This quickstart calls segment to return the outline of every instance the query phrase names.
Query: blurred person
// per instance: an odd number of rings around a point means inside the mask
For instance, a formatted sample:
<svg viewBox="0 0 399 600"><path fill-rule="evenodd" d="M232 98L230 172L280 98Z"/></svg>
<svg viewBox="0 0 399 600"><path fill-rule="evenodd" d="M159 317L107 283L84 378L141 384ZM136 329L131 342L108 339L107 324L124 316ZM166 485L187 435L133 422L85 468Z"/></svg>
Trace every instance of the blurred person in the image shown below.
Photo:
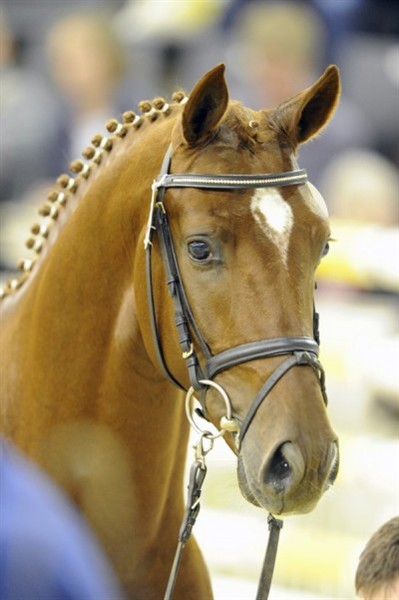
<svg viewBox="0 0 399 600"><path fill-rule="evenodd" d="M251 79L261 107L275 107L314 81L315 75L324 67L324 43L326 32L323 23L315 12L306 4L299 2L261 2L257 1L249 4L237 18L239 39L244 45L243 51Z"/></svg>
<svg viewBox="0 0 399 600"><path fill-rule="evenodd" d="M395 163L399 168L399 118L398 105L399 83L399 46L398 42L399 24L399 2L363 0L355 16L353 32L340 47L340 57L338 61L342 63L342 82L347 95L351 100L361 107L375 131L375 139L373 147Z"/></svg>
<svg viewBox="0 0 399 600"><path fill-rule="evenodd" d="M78 11L91 11L94 6L96 11L106 11L111 14L124 4L125 0L77 0L69 2L62 0L37 0L33 2L21 0L0 0L7 13L12 27L17 33L23 45L23 59L26 64L33 64L40 69L40 65L35 61L42 61L43 56L41 51L43 42L50 28L59 20Z"/></svg>
<svg viewBox="0 0 399 600"><path fill-rule="evenodd" d="M317 12L311 6L299 1L261 2L251 2L244 7L237 19L237 26L233 32L233 53L235 50L239 74L246 87L255 90L256 97L251 100L260 108L273 108L280 104L285 98L294 96L301 90L308 86L326 66L325 58L326 30L323 22ZM308 170L311 181L316 185L320 185L320 176L328 162L341 151L348 148L367 147L373 142L373 131L360 110L343 96L334 118L334 126L323 132L316 141L301 148L299 155L301 164Z"/></svg>
<svg viewBox="0 0 399 600"><path fill-rule="evenodd" d="M111 569L91 531L78 513L55 485L35 466L29 462L6 441L1 438L0 477L1 484L0 505L0 596L3 600L77 600L122 600L122 594Z"/></svg>
<svg viewBox="0 0 399 600"><path fill-rule="evenodd" d="M126 44L134 48L135 58L140 63L139 76L146 79L144 87L153 89L155 94L171 94L179 85L190 86L194 84L199 73L210 66L207 62L210 52L215 51L210 61L212 65L222 60L215 49L215 37L212 30L225 10L225 2L217 2L210 0L200 0L184 2L173 0L127 0L123 7L115 15L115 25L119 34Z"/></svg>
<svg viewBox="0 0 399 600"><path fill-rule="evenodd" d="M50 174L46 160L48 146L53 141L52 125L55 120L56 105L47 86L38 75L20 64L18 60L18 47L15 35L9 25L4 9L0 7L0 165L0 203L9 200L20 200L35 181L45 178Z"/></svg>
<svg viewBox="0 0 399 600"><path fill-rule="evenodd" d="M355 577L355 584L356 592L359 598L365 600L397 600L399 597L399 517L394 517L379 528L372 536L367 543L360 557Z"/></svg>
<svg viewBox="0 0 399 600"><path fill-rule="evenodd" d="M325 46L325 58L327 62L335 62L336 46L340 44L341 40L345 38L348 33L353 30L354 24L359 10L363 5L366 0L345 0L345 2L337 2L337 0L303 0L303 3L311 7L322 19L325 26L326 33ZM240 11L244 5L257 0L230 0L227 5L220 24L222 29L227 30L233 26Z"/></svg>
<svg viewBox="0 0 399 600"><path fill-rule="evenodd" d="M397 263L399 248L399 174L394 164L380 154L370 151L348 151L331 161L323 175L322 186L329 201L329 208L332 231L332 237L337 240L328 256L322 262L318 270L318 280L343 284L365 291L379 291L395 293L399 292L399 281Z"/></svg>
<svg viewBox="0 0 399 600"><path fill-rule="evenodd" d="M366 224L367 223L385 227L399 225L399 173L394 164L382 155L369 149L360 151L348 151L341 154L330 163L323 176L323 186L329 199L330 215L334 218Z"/></svg>
<svg viewBox="0 0 399 600"><path fill-rule="evenodd" d="M32 219L44 197L51 181L68 168L68 163L79 157L95 133L103 131L106 122L130 106L123 106L118 94L118 85L124 71L124 54L110 23L103 15L75 12L57 22L49 32L46 44L51 74L56 89L37 76L35 72L17 64L13 36L7 25L4 12L0 12L0 63L1 67L0 114L0 149L1 153L0 198L3 202L0 208L1 234L2 239L14 239L10 254L1 244L0 269L10 273L18 259L26 232L21 234L22 228L20 224ZM14 200L19 202L17 211ZM20 247L17 255L14 249Z"/></svg>
<svg viewBox="0 0 399 600"><path fill-rule="evenodd" d="M125 56L111 23L105 16L87 13L75 13L56 23L49 33L47 40L47 51L50 73L59 93L62 107L57 119L57 148L50 149L49 159L52 163L52 169L55 175L64 170L69 161L76 159L88 144L94 133L102 131L106 122L128 108L123 106L119 86L125 69Z"/></svg>

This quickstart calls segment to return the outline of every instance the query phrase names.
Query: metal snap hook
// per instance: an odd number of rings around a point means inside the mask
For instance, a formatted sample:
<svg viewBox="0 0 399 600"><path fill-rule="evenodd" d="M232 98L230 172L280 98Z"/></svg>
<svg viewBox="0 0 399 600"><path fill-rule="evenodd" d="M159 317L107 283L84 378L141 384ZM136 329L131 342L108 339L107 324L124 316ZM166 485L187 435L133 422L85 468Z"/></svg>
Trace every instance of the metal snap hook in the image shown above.
<svg viewBox="0 0 399 600"><path fill-rule="evenodd" d="M211 433L208 431L201 430L193 418L193 412L191 408L191 400L195 391L193 387L188 390L185 403L186 413L189 422L195 431L201 435L205 433L208 439L216 439L223 436L226 432L237 432L240 428L237 420L232 417L232 409L229 397L226 391L217 383L211 380L199 380L200 383L205 386L212 387L219 392L225 404L226 410L226 415L221 418L220 425L221 429L216 432L218 433Z"/></svg>

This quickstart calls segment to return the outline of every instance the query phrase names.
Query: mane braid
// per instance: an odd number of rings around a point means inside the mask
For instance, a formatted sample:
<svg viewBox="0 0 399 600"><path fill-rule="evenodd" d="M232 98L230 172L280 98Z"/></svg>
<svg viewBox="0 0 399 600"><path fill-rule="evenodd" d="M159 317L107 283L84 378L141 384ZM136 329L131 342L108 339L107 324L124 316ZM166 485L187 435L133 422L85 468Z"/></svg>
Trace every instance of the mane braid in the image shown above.
<svg viewBox="0 0 399 600"><path fill-rule="evenodd" d="M165 99L157 97L152 101L145 100L139 103L138 107L142 114L138 115L132 111L128 111L123 114L123 123L115 119L110 119L105 126L110 138L97 133L91 140L92 145L83 150L82 155L85 161L78 159L73 161L69 166L72 174L62 174L56 181L56 187L47 195L47 201L38 211L40 216L44 218L42 222L34 224L31 228L31 235L26 242L26 247L33 252L33 256L19 261L16 267L23 273L17 278L9 280L0 288L0 299L13 295L28 280L30 273L34 270L40 255L57 220L71 198L76 198L76 194L81 183L89 179L94 166L100 166L104 153L110 153L115 144L119 142L129 134L130 130L138 130L145 122L152 123L160 117L168 117L177 106L185 104L189 98L183 91L177 91L172 96L172 104L167 103Z"/></svg>

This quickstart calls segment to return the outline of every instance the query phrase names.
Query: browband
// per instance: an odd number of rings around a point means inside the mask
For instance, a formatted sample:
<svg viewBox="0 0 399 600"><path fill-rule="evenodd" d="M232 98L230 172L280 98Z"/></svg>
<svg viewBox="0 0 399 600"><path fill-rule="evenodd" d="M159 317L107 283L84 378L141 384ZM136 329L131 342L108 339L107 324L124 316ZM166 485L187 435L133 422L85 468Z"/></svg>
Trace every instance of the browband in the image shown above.
<svg viewBox="0 0 399 600"><path fill-rule="evenodd" d="M168 174L160 175L154 182L156 188L173 188L185 187L211 189L239 189L263 187L279 187L302 184L308 181L307 173L305 169L299 169L294 171L272 174L263 174L259 175L249 174L225 174L221 175L205 174Z"/></svg>

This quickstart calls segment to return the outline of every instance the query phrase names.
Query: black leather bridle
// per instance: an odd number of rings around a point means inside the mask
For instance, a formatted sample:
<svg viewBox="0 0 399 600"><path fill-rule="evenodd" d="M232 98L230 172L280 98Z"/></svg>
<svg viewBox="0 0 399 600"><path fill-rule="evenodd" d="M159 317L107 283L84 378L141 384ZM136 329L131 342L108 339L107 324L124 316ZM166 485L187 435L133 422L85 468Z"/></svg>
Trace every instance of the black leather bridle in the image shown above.
<svg viewBox="0 0 399 600"><path fill-rule="evenodd" d="M146 278L150 319L154 346L158 363L166 377L179 388L185 389L168 369L162 349L157 323L153 289L151 252L153 235L156 230L161 250L168 288L174 304L174 316L183 357L188 369L191 386L196 390L204 390L203 380L211 380L220 373L234 366L258 359L282 356L288 356L271 374L258 393L249 411L240 426L240 431L236 441L237 447L241 447L245 435L258 409L268 394L285 373L295 366L310 366L318 376L324 401L327 405L324 370L318 359L319 340L318 315L314 309L313 326L313 338L304 336L265 339L242 344L217 354L213 355L196 323L187 298L180 273L164 201L165 191L170 188L196 188L218 190L228 190L290 186L303 184L308 181L307 172L301 168L281 173L255 175L249 174L237 175L169 174L172 151L171 145L164 158L160 174L153 183L150 213L144 244L146 252ZM205 358L205 364L201 366L194 346L193 333ZM203 401L203 413L206 414L205 406Z"/></svg>

